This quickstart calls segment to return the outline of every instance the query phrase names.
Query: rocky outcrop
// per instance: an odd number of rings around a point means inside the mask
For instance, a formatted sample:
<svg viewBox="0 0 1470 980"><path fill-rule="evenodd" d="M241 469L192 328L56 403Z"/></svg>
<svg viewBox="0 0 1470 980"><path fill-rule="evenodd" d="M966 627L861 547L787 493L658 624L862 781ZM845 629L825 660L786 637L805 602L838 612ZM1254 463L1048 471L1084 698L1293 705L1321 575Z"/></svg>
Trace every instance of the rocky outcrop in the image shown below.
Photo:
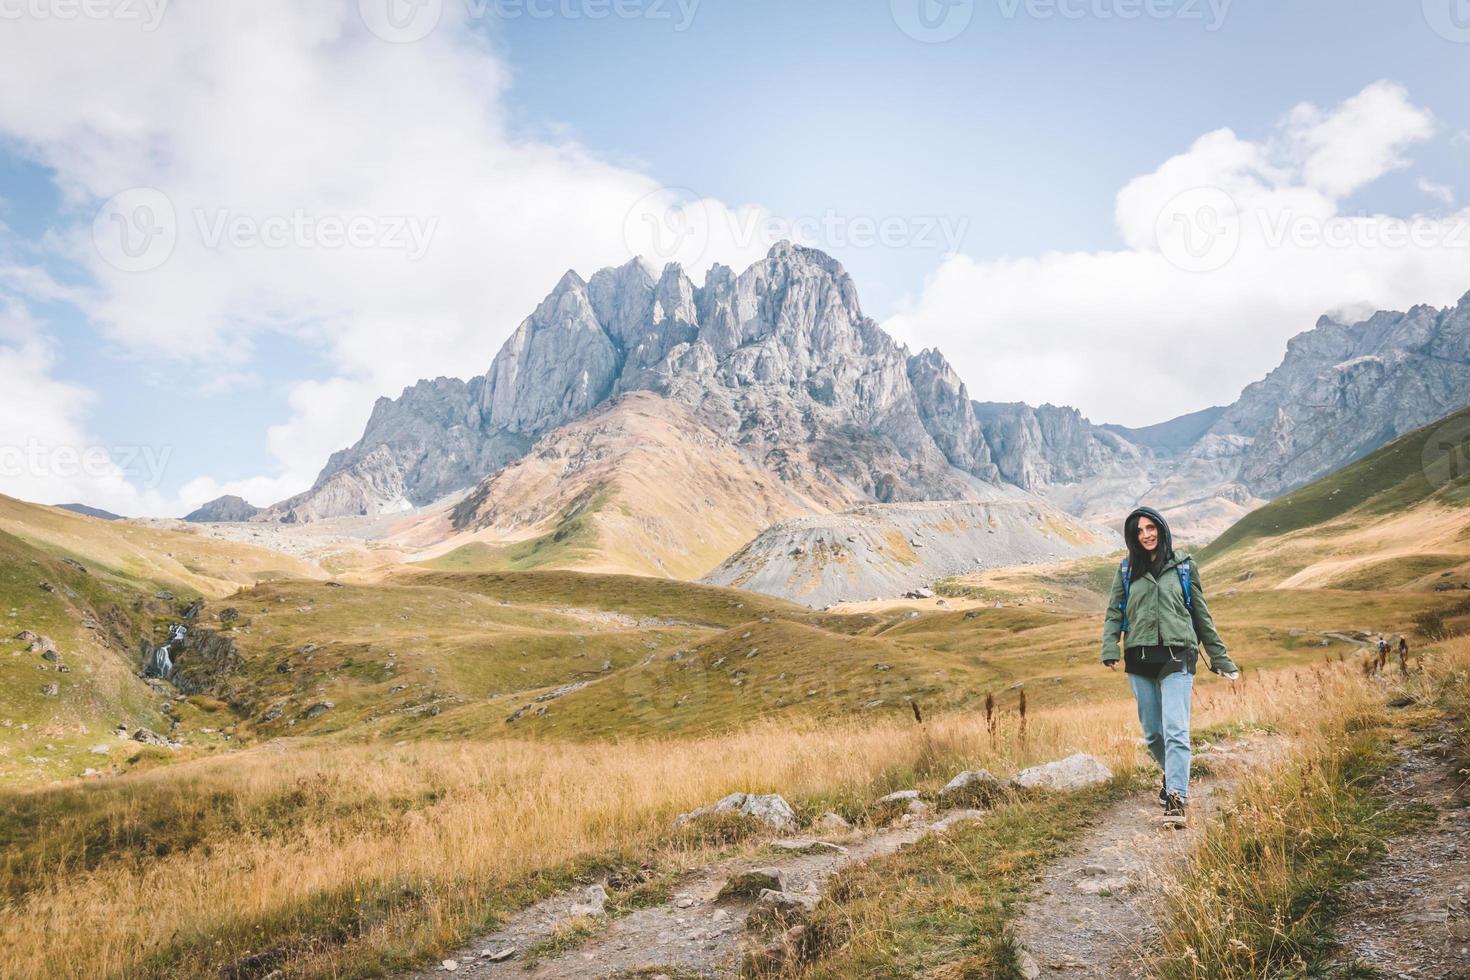
<svg viewBox="0 0 1470 980"><path fill-rule="evenodd" d="M854 284L837 262L820 252L782 243L741 275L717 265L697 287L677 264L668 266L656 281L637 261L583 279L571 271L504 344L486 375L467 382L444 378L412 386L396 400L380 399L358 444L333 456L310 491L271 507L262 517L287 522L388 513L420 506L467 487L526 454L537 440L622 394L647 390L684 406L702 424L802 493L851 500L887 501L971 498L980 484L998 479L962 385L935 351L914 358L861 312Z"/></svg>
<svg viewBox="0 0 1470 980"><path fill-rule="evenodd" d="M222 523L245 522L253 519L260 513L260 509L250 504L242 498L232 495L224 495L207 503L182 518L188 523Z"/></svg>
<svg viewBox="0 0 1470 980"><path fill-rule="evenodd" d="M1009 482L1031 491L1050 484L1076 483L1101 474L1111 467L1140 465L1142 451L1116 433L1092 424L1077 409L1047 405L1034 407L1019 403L976 403L972 407L1000 473Z"/></svg>
<svg viewBox="0 0 1470 980"><path fill-rule="evenodd" d="M1362 456L1404 434L1470 405L1470 297L1469 293L1455 308L1441 310L1422 305L1402 314L1382 312L1352 325L1323 317L1315 329L1291 340L1284 362L1264 380L1249 387L1211 430L1212 434L1248 436L1242 452L1240 481L1260 496L1274 498Z"/></svg>
<svg viewBox="0 0 1470 980"><path fill-rule="evenodd" d="M900 595L942 578L987 568L1055 560L1107 552L1115 538L1017 490L995 491L994 499L984 502L925 503L864 506L847 512L800 518L773 525L704 578L710 584L738 587L785 598L814 607Z"/></svg>

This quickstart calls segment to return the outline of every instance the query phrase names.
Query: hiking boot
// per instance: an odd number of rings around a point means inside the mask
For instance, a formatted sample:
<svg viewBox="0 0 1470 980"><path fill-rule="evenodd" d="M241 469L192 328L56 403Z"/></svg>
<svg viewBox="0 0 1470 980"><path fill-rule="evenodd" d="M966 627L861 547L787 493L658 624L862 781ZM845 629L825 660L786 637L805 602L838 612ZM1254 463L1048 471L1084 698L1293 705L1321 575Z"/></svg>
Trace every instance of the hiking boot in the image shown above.
<svg viewBox="0 0 1470 980"><path fill-rule="evenodd" d="M1164 820L1176 826L1184 826L1186 818L1186 801L1176 793L1169 793L1164 810Z"/></svg>
<svg viewBox="0 0 1470 980"><path fill-rule="evenodd" d="M1161 783L1158 795L1158 802L1161 808L1167 808L1169 795L1167 787L1167 783Z"/></svg>

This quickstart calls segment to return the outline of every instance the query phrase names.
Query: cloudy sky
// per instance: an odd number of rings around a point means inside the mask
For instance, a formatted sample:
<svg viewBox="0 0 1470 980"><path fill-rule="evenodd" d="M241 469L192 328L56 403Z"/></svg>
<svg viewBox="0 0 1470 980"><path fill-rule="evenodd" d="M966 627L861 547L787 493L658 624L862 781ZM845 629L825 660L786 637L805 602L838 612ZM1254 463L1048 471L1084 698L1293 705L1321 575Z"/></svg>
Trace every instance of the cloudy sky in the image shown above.
<svg viewBox="0 0 1470 980"><path fill-rule="evenodd" d="M309 486L328 454L357 438L375 399L425 376L481 374L503 340L568 267L586 274L640 253L653 263L746 265L783 236L828 249L854 274L867 311L911 347L940 346L979 399L1074 404L1095 421L1146 424L1231 399L1278 362L1287 340L1323 315L1455 302L1470 289L1470 5L1461 0L530 0L0 0L0 492L47 502L78 500L129 514L177 514L226 490L263 505Z"/></svg>

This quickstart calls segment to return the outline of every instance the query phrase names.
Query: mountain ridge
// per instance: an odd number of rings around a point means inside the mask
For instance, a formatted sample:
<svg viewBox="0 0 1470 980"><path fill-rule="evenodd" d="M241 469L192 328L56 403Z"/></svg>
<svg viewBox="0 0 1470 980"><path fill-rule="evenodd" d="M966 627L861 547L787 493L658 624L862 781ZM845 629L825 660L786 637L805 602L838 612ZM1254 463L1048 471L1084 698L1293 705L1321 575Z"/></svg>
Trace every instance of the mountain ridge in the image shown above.
<svg viewBox="0 0 1470 980"><path fill-rule="evenodd" d="M839 263L824 253L783 242L742 273L716 263L698 286L673 262L656 277L637 259L584 278L571 269L504 344L485 374L466 381L442 377L407 386L397 399L379 398L360 441L330 457L312 489L262 511L256 519L295 522L409 510L471 487L530 453L540 439L630 391L647 391L681 405L706 427L803 496L878 503L977 499L990 486L1014 484L1087 521L1112 520L1146 497L1175 518L1197 522L1204 533L1218 532L1259 503L1354 459L1401 433L1470 403L1470 294L1455 308L1415 307L1407 313L1380 312L1354 325L1326 317L1290 341L1281 364L1233 402L1141 428L1093 423L1074 407L976 401L938 348L912 353L861 312L855 284Z"/></svg>

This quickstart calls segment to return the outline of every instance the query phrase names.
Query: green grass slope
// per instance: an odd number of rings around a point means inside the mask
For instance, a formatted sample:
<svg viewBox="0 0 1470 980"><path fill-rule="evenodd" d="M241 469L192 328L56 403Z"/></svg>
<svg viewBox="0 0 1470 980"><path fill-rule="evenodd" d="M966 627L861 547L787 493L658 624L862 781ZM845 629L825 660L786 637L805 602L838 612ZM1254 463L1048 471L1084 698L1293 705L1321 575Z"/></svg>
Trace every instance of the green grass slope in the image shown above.
<svg viewBox="0 0 1470 980"><path fill-rule="evenodd" d="M1198 557L1207 563L1254 541L1322 525L1355 511L1372 518L1392 514L1429 501L1462 506L1470 495L1470 473L1461 472L1470 466L1470 458L1459 443L1449 449L1429 445L1446 431L1470 437L1470 408L1407 434L1372 453L1249 514L1204 549ZM1458 460L1452 472L1452 458Z"/></svg>

